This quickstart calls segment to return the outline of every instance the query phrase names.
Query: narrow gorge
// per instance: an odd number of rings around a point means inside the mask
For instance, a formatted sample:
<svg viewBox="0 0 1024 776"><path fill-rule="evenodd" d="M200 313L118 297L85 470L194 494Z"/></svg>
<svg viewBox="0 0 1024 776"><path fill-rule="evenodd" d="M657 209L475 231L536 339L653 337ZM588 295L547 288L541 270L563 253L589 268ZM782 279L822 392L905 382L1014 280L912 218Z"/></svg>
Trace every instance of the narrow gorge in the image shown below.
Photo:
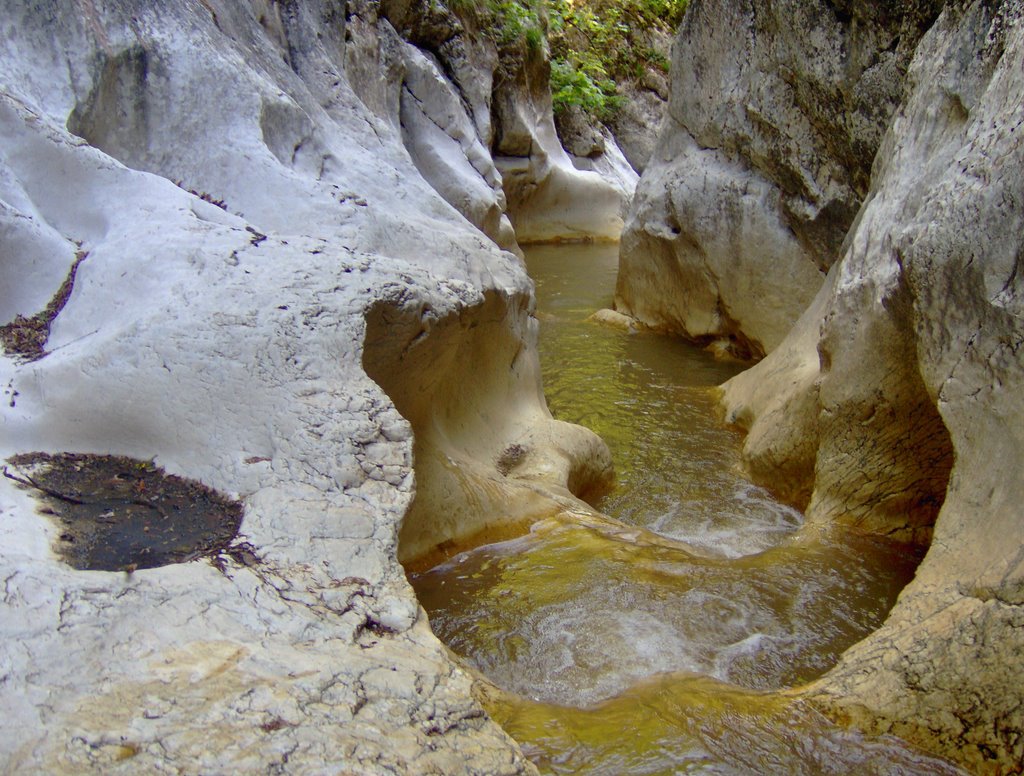
<svg viewBox="0 0 1024 776"><path fill-rule="evenodd" d="M1024 288L1024 8L1012 0L810 0L570 3L391 0L11 0L0 26L0 385L0 512L2 769L6 773L980 773L1024 773L1024 476Z"/></svg>

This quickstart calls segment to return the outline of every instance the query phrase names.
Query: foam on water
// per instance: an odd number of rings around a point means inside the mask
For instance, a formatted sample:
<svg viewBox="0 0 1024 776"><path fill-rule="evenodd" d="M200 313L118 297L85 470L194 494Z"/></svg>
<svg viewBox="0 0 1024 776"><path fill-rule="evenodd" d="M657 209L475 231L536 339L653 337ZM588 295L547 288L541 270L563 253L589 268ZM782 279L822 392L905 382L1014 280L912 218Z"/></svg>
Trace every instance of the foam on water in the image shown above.
<svg viewBox="0 0 1024 776"><path fill-rule="evenodd" d="M527 265L537 280L539 307L544 315L540 343L546 397L555 417L591 427L609 443L616 464L617 488L595 504L601 511L624 522L652 530L723 558L759 553L783 540L803 523L801 513L777 502L768 492L744 479L739 473L739 435L715 422L715 405L710 389L742 370L741 364L715 360L710 354L674 339L648 333L631 335L586 321L596 308L609 304L616 265L614 248L592 246L582 251L551 247L531 249ZM572 255L587 254L593 263L582 274L571 267Z"/></svg>
<svg viewBox="0 0 1024 776"><path fill-rule="evenodd" d="M543 769L557 773L951 773L955 770L908 752L901 744L866 739L838 730L806 710L793 711L774 690L796 686L824 673L845 650L880 624L920 559L914 552L886 541L848 535L795 542L803 516L740 476L740 436L719 423L710 389L741 369L677 341L648 334L632 335L584 322L594 310L609 305L615 270L614 246L568 246L530 250L528 266L537 283L542 326L540 346L547 398L556 418L591 426L609 443L617 467L617 487L594 505L614 520L606 524L568 513L540 522L526 537L469 551L411 580L438 636L499 686L520 696L490 709Z"/></svg>
<svg viewBox="0 0 1024 776"><path fill-rule="evenodd" d="M584 707L614 696L641 679L668 672L695 672L755 690L793 686L819 675L849 646L879 623L912 571L916 559L884 543L862 539L851 545L782 546L758 555L734 559L703 558L675 548L630 541L636 532L612 536L568 520L548 522L543 528L514 541L475 549L444 565L411 579L438 635L502 688L547 702ZM879 568L864 572L864 559Z"/></svg>
<svg viewBox="0 0 1024 776"><path fill-rule="evenodd" d="M651 515L645 527L664 536L686 543L707 553L726 558L734 558L758 553L778 544L790 535L803 524L803 516L799 511L775 500L768 491L749 482L732 481L722 483L722 497L717 507L706 499L691 498L672 504L664 513Z"/></svg>

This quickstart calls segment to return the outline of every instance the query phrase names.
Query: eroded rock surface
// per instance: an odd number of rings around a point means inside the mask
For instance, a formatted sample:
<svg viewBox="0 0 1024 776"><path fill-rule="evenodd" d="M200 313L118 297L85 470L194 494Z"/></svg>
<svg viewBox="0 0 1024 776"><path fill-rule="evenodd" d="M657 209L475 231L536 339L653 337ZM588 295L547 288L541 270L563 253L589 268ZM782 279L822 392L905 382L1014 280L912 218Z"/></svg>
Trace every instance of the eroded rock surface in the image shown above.
<svg viewBox="0 0 1024 776"><path fill-rule="evenodd" d="M560 143L553 119L549 83L550 65L538 50L526 58L524 67L513 73L505 73L496 93L495 110L500 124L494 145L495 161L501 173L513 223L518 237L523 243L598 237L618 241L638 177L618 148L610 134L600 136L601 151L588 169L578 169Z"/></svg>
<svg viewBox="0 0 1024 776"><path fill-rule="evenodd" d="M615 308L647 324L699 340L730 338L737 354L759 356L775 348L816 294L867 191L872 160L892 114L903 96L904 73L917 41L942 4L937 1L880 7L877 3L780 0L768 2L694 1L686 15L675 43L668 117L651 161L639 185L622 240Z"/></svg>
<svg viewBox="0 0 1024 776"><path fill-rule="evenodd" d="M52 320L41 359L0 358L0 459L31 451L107 453L147 460L241 500L245 510L239 535L254 551L214 564L195 562L124 573L73 570L52 552L59 529L13 481L0 480L0 574L4 613L0 626L1 757L10 772L84 773L210 772L523 773L533 768L470 697L470 681L433 637L396 559L399 527L414 495L411 425L362 369L368 315L376 311L432 311L414 331L396 325L394 347L405 355L435 348L428 321L470 317L521 354L522 367L477 374L473 363L452 362L518 404L516 422L491 427L494 464L479 475L505 481L499 453L515 443L562 462L535 475L530 485L562 502L608 455L590 434L542 449L562 428L551 420L531 371L530 284L518 260L468 223L420 174L399 131L402 71L380 63L405 63L401 39L364 37L333 0L283 4L256 2L26 2L7 3L0 52L0 318L6 322L44 310L84 251L69 298ZM345 72L360 63L378 78L355 93ZM408 381L426 380L405 364Z"/></svg>
<svg viewBox="0 0 1024 776"><path fill-rule="evenodd" d="M367 107L401 133L402 140L420 174L451 205L502 248L519 252L507 211L499 173L488 150L494 133L489 105L498 58L494 47L483 34L471 31L442 4L353 2L347 5L345 66L353 88Z"/></svg>
<svg viewBox="0 0 1024 776"><path fill-rule="evenodd" d="M511 299L491 291L479 303L446 312L404 295L398 300L385 300L368 313L364 364L368 374L383 388L413 428L418 485L415 502L402 524L398 557L404 561L427 555L439 547L485 534L489 529L514 527L522 531L533 521L559 508L588 509L571 495L602 487L612 478L611 456L601 439L585 428L550 419L539 391L540 371L536 348L537 321L527 315L528 297ZM473 379L467 380L464 364L473 364Z"/></svg>
<svg viewBox="0 0 1024 776"><path fill-rule="evenodd" d="M1018 3L951 3L921 42L908 73L908 97L881 144L870 192L825 287L782 345L757 366L726 384L725 402L732 419L750 428L744 452L755 474L783 490L809 497L808 520L819 525L844 522L922 542L933 532L930 550L883 627L844 655L839 665L811 688L812 696L835 714L871 730L897 733L982 773L1018 772L1024 762L1024 688L1016 679L1024 670L1024 525L1019 518L1024 489L1019 463L1024 457L1024 316L1024 238L1024 142L1024 15Z"/></svg>
<svg viewBox="0 0 1024 776"><path fill-rule="evenodd" d="M555 134L551 106L548 56L544 46L531 46L524 38L500 41L488 12L467 3L442 4L425 0L387 0L381 3L358 0L348 5L346 64L353 87L378 116L398 128L417 169L445 200L502 247L517 251L517 242L575 239L593 234L617 240L637 177L609 135L603 159L594 167L577 171ZM586 196L590 207L577 207L574 200Z"/></svg>

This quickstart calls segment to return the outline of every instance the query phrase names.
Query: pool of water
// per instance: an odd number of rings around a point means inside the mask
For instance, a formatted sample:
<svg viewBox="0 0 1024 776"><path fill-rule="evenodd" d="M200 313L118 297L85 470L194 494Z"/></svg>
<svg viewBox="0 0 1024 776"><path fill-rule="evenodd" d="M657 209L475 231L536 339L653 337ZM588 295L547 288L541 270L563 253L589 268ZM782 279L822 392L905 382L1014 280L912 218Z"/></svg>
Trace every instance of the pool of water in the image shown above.
<svg viewBox="0 0 1024 776"><path fill-rule="evenodd" d="M786 691L824 673L845 649L879 626L920 559L907 547L863 536L802 537L802 515L743 478L739 470L741 438L719 421L711 389L743 368L677 340L648 333L629 333L587 321L595 310L610 306L617 263L616 245L537 246L527 252L527 266L537 285L545 391L554 417L592 427L610 445L618 474L615 488L594 504L607 518L564 513L539 521L527 536L466 551L411 580L438 636L501 689L488 708L546 773L955 773L949 766L916 754L895 739L869 739L833 726Z"/></svg>
<svg viewBox="0 0 1024 776"><path fill-rule="evenodd" d="M733 557L765 549L796 529L803 522L800 513L781 504L738 474L741 437L718 422L711 390L743 369L743 364L715 359L709 353L680 340L651 333L630 334L587 321L598 308L611 306L617 266L617 247L613 245L534 246L527 254L528 270L536 282L541 328L540 347L546 398L555 417L584 425L598 433L610 446L616 464L617 485L614 491L595 505L606 514L687 542L712 554Z"/></svg>

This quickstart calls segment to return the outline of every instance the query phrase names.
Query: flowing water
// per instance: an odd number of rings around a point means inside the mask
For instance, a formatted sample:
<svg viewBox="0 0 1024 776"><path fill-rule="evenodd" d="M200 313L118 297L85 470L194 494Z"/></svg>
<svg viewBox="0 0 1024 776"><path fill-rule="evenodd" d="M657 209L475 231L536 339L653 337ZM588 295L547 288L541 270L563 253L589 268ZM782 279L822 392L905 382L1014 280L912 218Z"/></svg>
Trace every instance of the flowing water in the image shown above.
<svg viewBox="0 0 1024 776"><path fill-rule="evenodd" d="M537 288L541 357L548 403L555 417L591 427L610 445L616 465L617 486L593 505L613 520L564 513L539 522L527 536L470 550L411 580L438 636L506 693L489 703L489 710L545 772L621 774L702 773L956 773L950 766L915 753L895 739L870 739L834 726L784 691L823 674L844 650L879 625L921 558L906 547L866 537L799 538L802 516L739 474L740 437L718 421L711 389L743 368L679 341L647 333L632 334L586 321L590 314L611 304L617 261L616 245L534 246L526 258Z"/></svg>

